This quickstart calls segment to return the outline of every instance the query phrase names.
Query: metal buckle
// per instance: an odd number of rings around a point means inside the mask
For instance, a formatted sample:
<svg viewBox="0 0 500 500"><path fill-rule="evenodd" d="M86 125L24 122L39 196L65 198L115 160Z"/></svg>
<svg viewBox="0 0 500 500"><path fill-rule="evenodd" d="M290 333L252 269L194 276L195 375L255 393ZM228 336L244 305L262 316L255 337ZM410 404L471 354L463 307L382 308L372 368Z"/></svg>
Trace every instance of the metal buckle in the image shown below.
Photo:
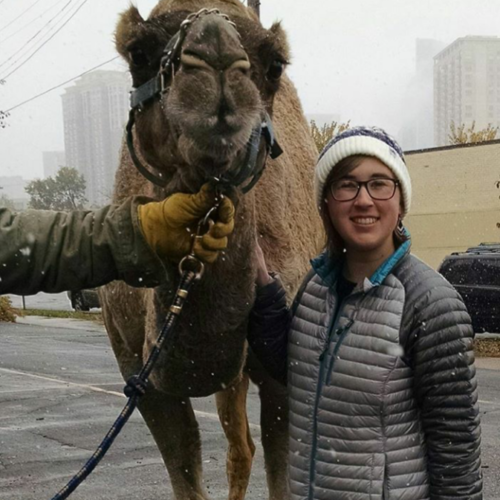
<svg viewBox="0 0 500 500"><path fill-rule="evenodd" d="M187 272L194 272L195 275L194 278L197 281L201 279L203 275L204 271L204 265L196 256L189 254L182 259L179 264L178 268L181 275Z"/></svg>
<svg viewBox="0 0 500 500"><path fill-rule="evenodd" d="M199 280L203 275L205 267L204 263L197 258L194 252L194 248L196 241L199 241L209 230L214 225L214 221L210 217L219 207L219 203L216 203L198 223L197 231L193 241L190 254L184 257L179 264L179 272L182 274L190 271L195 273L195 280Z"/></svg>
<svg viewBox="0 0 500 500"><path fill-rule="evenodd" d="M169 73L166 69L162 69L160 72L159 76L160 80L160 93L162 94L166 93L169 89L168 84L168 79ZM172 76L173 74L173 63L172 65Z"/></svg>

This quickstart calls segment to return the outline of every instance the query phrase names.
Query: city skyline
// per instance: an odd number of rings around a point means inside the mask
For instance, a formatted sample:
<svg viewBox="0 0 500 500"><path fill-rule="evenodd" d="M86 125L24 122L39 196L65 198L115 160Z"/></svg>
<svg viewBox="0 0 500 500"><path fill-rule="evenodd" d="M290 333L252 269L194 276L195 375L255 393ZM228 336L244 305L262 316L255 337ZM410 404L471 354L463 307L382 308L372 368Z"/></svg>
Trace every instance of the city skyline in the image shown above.
<svg viewBox="0 0 500 500"><path fill-rule="evenodd" d="M306 115L323 114L337 116L343 121L351 120L351 124L380 125L401 140L401 129L412 120L414 103L407 89L416 72L416 57L415 42L417 38L435 39L447 44L467 35L496 36L499 30L496 19L500 18L500 2L480 0L473 6L465 0L442 0L437 4L428 0L404 2L404 6L396 0L354 0L347 6L332 5L327 1L317 0L314 10L304 4L291 5L281 0L261 1L261 14L263 25L268 28L274 20L281 18L289 37L292 54L292 63L288 71L298 90ZM113 32L118 13L129 5L122 0L111 0L103 5L99 16L93 16L91 0L64 29L23 67L0 85L0 109L8 109L103 62L117 56L113 46ZM0 169L0 175L22 175L27 178L41 177L43 173L42 152L63 149L62 119L60 95L64 91L60 88L12 111L6 129L0 129L0 154L3 159ZM6 19L0 26L0 51L10 57L22 41L15 36L3 42L10 31L1 31L7 22L15 18L24 9L5 2L0 5L0 19ZM143 16L147 16L150 9L156 2L152 0L137 0L137 4ZM101 69L126 70L125 64L118 58ZM17 23L8 28L14 33ZM27 138L31 147L24 146Z"/></svg>

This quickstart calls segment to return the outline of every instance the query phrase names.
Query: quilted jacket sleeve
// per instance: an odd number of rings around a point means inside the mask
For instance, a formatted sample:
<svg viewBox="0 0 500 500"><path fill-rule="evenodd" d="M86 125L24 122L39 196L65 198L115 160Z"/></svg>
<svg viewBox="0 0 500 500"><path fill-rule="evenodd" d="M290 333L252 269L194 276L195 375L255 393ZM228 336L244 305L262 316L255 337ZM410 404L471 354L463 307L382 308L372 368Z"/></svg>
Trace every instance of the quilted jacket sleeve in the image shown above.
<svg viewBox="0 0 500 500"><path fill-rule="evenodd" d="M426 441L432 500L444 500L457 499L478 500L483 498L480 453L480 425L476 371L474 363L473 340L474 336L469 315L458 293L444 279L435 277L426 287L428 291L422 294L415 304L413 356L416 395L419 403Z"/></svg>
<svg viewBox="0 0 500 500"><path fill-rule="evenodd" d="M279 279L275 278L270 284L257 289L256 300L249 319L248 340L251 348L259 360L271 376L286 386L287 374L287 344L290 315L286 300L286 293Z"/></svg>
<svg viewBox="0 0 500 500"><path fill-rule="evenodd" d="M60 212L40 210L30 210L20 213L13 213L6 209L0 209L0 294L11 293L28 295L43 291L52 293L99 286L115 279L122 279L132 286L154 286L161 282L165 272L162 262L149 247L142 234L137 218L137 204L150 200L134 196L120 205L112 205L93 211Z"/></svg>

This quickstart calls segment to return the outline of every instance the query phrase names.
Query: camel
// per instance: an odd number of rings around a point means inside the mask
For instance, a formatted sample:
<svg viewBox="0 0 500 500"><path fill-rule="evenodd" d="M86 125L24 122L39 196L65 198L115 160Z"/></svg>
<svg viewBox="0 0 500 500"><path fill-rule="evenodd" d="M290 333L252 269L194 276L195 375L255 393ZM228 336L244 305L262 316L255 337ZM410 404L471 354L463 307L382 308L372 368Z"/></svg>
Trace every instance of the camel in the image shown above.
<svg viewBox="0 0 500 500"><path fill-rule="evenodd" d="M289 496L287 481L287 408L286 389L269 377L247 349L246 338L249 315L255 296L253 256L257 237L271 269L278 272L291 298L308 268L308 261L320 248L324 239L312 192L312 172L317 153L295 89L284 71L290 56L285 33L279 22L264 30L254 12L237 0L160 0L145 21L134 6L121 15L115 34L117 49L129 65L135 89L156 76L164 49L188 15L207 7L221 12L201 15L190 26L160 97L145 102L135 113L133 142L137 156L165 186L156 186L137 171L127 148L123 148L115 183L114 202L139 193L160 200L175 192L196 192L207 179L223 176L242 164L252 131L261 121L265 111L272 117L275 133L284 153L275 160L269 159L260 181L246 194L237 186L226 191L236 206L235 227L227 249L213 265L207 266L202 280L192 289L179 320L175 345L161 356L150 377L148 389L138 407L159 448L177 500L205 500L209 498L203 486L200 435L190 399L215 394L219 417L228 441L227 468L230 500L242 500L245 496L255 449L249 429L245 407L249 379L258 384L261 407L261 426L269 499L284 500ZM136 289L116 281L101 290L101 300L106 328L124 380L139 372L155 341L179 279L178 266L166 263L166 282L154 289ZM264 166L266 146L262 140L256 162L258 167Z"/></svg>

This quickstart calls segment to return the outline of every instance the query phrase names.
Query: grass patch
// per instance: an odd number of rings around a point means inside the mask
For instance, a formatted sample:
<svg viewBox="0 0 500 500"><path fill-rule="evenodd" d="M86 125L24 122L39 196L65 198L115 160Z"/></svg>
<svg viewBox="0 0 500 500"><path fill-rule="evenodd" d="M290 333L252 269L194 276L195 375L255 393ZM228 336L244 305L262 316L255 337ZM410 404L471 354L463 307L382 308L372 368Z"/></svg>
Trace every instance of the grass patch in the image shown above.
<svg viewBox="0 0 500 500"><path fill-rule="evenodd" d="M92 321L94 321L102 324L103 322L102 314L99 312L71 311L52 310L42 309L28 309L13 309L14 313L19 316L40 316L52 318L65 318Z"/></svg>

